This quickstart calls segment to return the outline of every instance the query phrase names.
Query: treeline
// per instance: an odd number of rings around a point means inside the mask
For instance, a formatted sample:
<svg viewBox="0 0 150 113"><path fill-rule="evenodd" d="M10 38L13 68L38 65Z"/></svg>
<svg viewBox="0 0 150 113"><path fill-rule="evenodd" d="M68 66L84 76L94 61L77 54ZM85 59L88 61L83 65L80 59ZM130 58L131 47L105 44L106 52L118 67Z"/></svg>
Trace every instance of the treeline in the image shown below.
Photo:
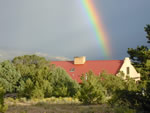
<svg viewBox="0 0 150 113"><path fill-rule="evenodd" d="M29 99L32 98L45 98L54 96L57 97L76 97L80 96L81 97L86 95L91 98L93 97L95 98L96 93L98 93L97 95L101 94L106 97L110 97L116 90L117 89L128 89L129 91L133 90L137 90L137 86L134 80L128 78L125 82L123 78L115 76L116 75L108 75L108 74L104 72L99 75L99 76L95 75L92 71L88 72L85 76L84 73L81 78L82 82L83 83L79 84L70 77L65 70L52 64L43 57L38 56L34 55L25 55L23 56L16 57L11 61L5 61L0 63L0 82L1 86L5 89L6 93L7 94L11 93L15 93L17 97L25 97ZM87 104L93 103L97 103L97 100L93 101L93 102L87 99L86 98L87 102ZM92 88L95 88L95 94L90 96L88 92L89 91L92 95ZM120 76L124 77L123 73L120 73Z"/></svg>
<svg viewBox="0 0 150 113"><path fill-rule="evenodd" d="M0 82L1 84L4 88L7 94L8 93L16 93L18 97L25 97L29 99L32 98L44 98L53 96L60 97L58 96L65 97L71 97L75 95L79 86L76 82L72 80L68 74L67 75L66 71L59 67L55 67L54 65L50 65L50 62L45 59L44 57L40 57L35 55L27 55L23 56L16 57L11 61L5 61L0 63Z"/></svg>

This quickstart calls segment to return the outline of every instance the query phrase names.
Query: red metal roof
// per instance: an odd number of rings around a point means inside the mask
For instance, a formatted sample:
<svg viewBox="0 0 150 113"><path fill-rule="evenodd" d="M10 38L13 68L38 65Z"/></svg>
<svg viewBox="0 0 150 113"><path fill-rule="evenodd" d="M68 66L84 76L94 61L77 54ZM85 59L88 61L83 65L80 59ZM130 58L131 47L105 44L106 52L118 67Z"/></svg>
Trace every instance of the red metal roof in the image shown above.
<svg viewBox="0 0 150 113"><path fill-rule="evenodd" d="M86 61L85 64L74 64L74 61L52 61L51 64L55 64L56 66L64 68L71 77L74 81L75 80L80 83L81 81L80 79L81 75L86 73L90 71L90 70L94 72L97 76L98 75L103 71L105 71L110 74L115 74L113 75L117 74L121 67L123 63L123 60L97 60L93 61ZM73 72L70 71L72 70Z"/></svg>

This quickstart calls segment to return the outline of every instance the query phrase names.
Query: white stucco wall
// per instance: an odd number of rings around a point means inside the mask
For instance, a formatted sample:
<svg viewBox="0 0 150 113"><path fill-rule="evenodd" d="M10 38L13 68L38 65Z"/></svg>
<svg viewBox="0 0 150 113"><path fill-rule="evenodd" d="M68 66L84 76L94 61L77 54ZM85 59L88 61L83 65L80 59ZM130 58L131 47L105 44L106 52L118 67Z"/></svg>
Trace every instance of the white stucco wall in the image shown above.
<svg viewBox="0 0 150 113"><path fill-rule="evenodd" d="M140 73L137 73L136 69L134 67L131 63L130 59L127 57L124 59L124 62L121 68L120 69L120 73L122 71L125 75L125 79L127 75L128 76L131 78L135 79L135 81L141 80L140 79ZM127 67L129 67L129 74L127 74Z"/></svg>

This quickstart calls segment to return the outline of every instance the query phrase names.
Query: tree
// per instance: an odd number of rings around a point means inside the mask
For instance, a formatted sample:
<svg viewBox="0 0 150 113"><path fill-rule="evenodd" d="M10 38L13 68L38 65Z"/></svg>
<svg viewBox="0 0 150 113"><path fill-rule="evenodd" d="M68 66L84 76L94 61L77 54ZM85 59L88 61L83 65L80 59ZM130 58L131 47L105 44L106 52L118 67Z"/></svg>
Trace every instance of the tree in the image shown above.
<svg viewBox="0 0 150 113"><path fill-rule="evenodd" d="M28 98L45 97L51 96L52 90L51 84L48 80L48 76L50 75L51 71L50 66L50 62L48 61L43 57L38 56L34 55L23 55L25 56L21 56L15 57L12 61L14 65L15 65L17 69L21 74L21 78L19 82L19 89L18 87L19 96L24 96ZM38 94L39 92L39 96Z"/></svg>
<svg viewBox="0 0 150 113"><path fill-rule="evenodd" d="M49 62L50 61L48 61L43 57L38 56L34 55L23 55L25 56L21 56L15 57L12 61L12 62L16 67L17 71L18 71L20 72L22 77L27 78L29 77L30 79L31 77L32 81L38 72L36 71L38 71L45 68L48 69L50 65ZM44 74L43 76L45 76Z"/></svg>
<svg viewBox="0 0 150 113"><path fill-rule="evenodd" d="M17 85L18 81L19 80L21 76L19 72L17 72L15 66L9 61L5 61L1 63L0 64L0 82L3 86L6 91L7 92L11 92L9 93L13 92L16 92Z"/></svg>
<svg viewBox="0 0 150 113"><path fill-rule="evenodd" d="M99 104L104 102L105 98L105 89L102 85L100 81L100 79L98 79L98 77L94 75L94 73L90 71L90 72L84 75L82 75L81 79L82 81L80 91L79 100L85 104Z"/></svg>
<svg viewBox="0 0 150 113"><path fill-rule="evenodd" d="M149 47L145 46L141 45L143 46L139 46L135 49L132 48L128 48L128 55L129 53L131 60L132 58L133 63L137 70L138 71L140 72L142 76L142 80L136 85L134 81L129 78L127 78L127 81L125 83L125 89L119 90L117 90L115 94L110 101L111 104L113 105L117 105L118 108L120 105L127 106L131 108L138 109L139 111L139 109L145 112L149 112L150 110L150 75L150 51ZM146 38L149 40L146 42L150 43L150 25L147 25L144 29L147 34Z"/></svg>
<svg viewBox="0 0 150 113"><path fill-rule="evenodd" d="M116 106L118 107L122 106L126 106L133 109L138 109L139 112L139 109L142 113L144 110L144 113L149 113L150 109L150 82L148 82L146 88L146 90L145 91L141 90L137 91L139 90L131 90L125 89L121 90L117 90L115 94L109 102L112 106Z"/></svg>
<svg viewBox="0 0 150 113"><path fill-rule="evenodd" d="M0 83L0 113L3 113L7 110L8 106L4 105L4 97L5 91L2 85Z"/></svg>
<svg viewBox="0 0 150 113"><path fill-rule="evenodd" d="M147 34L146 38L149 40L146 42L150 43L150 25L148 25L144 28L145 30L145 31Z"/></svg>
<svg viewBox="0 0 150 113"><path fill-rule="evenodd" d="M28 98L39 98L55 96L58 97L62 96L63 97L69 96L73 96L76 94L78 86L79 86L76 82L72 80L65 70L61 68L58 68L52 65L50 65L50 62L45 59L45 58L34 55L25 55L23 56L17 57L13 59L13 63L21 74L21 78L19 82L19 89L18 87L19 96L24 96Z"/></svg>
<svg viewBox="0 0 150 113"><path fill-rule="evenodd" d="M120 89L124 89L125 88L125 84L124 80L120 77L114 75L108 74L104 72L102 72L99 76L100 81L102 85L106 90L106 94L109 98L110 97L114 94L116 90Z"/></svg>
<svg viewBox="0 0 150 113"><path fill-rule="evenodd" d="M49 61L48 61L43 57L42 57L35 55L23 55L25 56L20 56L16 57L12 60L13 64L14 64L19 68L18 66L21 65L32 66L38 68L45 66L49 66Z"/></svg>
<svg viewBox="0 0 150 113"><path fill-rule="evenodd" d="M37 99L41 98L44 98L44 92L42 88L40 87L38 82L36 82L36 84L34 85L36 85L32 91L31 93L31 97L34 98L39 98Z"/></svg>
<svg viewBox="0 0 150 113"><path fill-rule="evenodd" d="M137 70L138 71L140 72L142 76L142 80L146 80L150 79L150 49L146 46L145 46L141 45L143 46L139 46L135 49L131 48L128 48L128 55L129 53L131 60L132 58L133 63ZM148 25L144 28L145 30L145 31L147 34L146 38L149 40L146 42L150 43L150 25Z"/></svg>
<svg viewBox="0 0 150 113"><path fill-rule="evenodd" d="M49 77L49 81L52 85L53 89L53 94L51 95L58 97L62 97L71 96L71 97L75 95L77 92L79 88L79 87L78 83L73 80L72 79L67 73L65 70L59 67L55 67L51 72L51 75Z"/></svg>
<svg viewBox="0 0 150 113"><path fill-rule="evenodd" d="M31 98L32 90L34 89L34 85L31 79L29 78L25 79L27 80L21 80L19 84L18 93L18 94L21 98L22 96L27 98Z"/></svg>

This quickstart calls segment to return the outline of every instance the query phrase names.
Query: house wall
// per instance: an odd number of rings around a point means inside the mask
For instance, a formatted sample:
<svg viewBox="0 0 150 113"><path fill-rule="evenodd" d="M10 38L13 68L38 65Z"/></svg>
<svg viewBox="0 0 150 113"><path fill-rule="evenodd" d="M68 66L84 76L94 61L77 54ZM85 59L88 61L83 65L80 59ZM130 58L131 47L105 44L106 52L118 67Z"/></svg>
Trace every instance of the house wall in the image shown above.
<svg viewBox="0 0 150 113"><path fill-rule="evenodd" d="M134 67L131 63L130 59L127 57L124 59L124 62L121 68L120 67L120 72L123 72L125 75L124 79L126 79L126 76L130 76L128 77L135 79L135 81L136 81L140 80L140 73L137 73L136 69Z"/></svg>

